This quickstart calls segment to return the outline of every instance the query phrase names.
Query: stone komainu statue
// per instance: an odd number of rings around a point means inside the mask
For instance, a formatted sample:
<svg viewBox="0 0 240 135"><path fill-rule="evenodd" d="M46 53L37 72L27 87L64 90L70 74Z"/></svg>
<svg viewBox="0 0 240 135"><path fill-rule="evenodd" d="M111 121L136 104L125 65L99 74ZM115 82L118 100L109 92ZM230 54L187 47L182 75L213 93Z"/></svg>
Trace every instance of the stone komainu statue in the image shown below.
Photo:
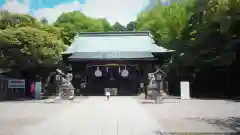
<svg viewBox="0 0 240 135"><path fill-rule="evenodd" d="M68 78L70 77L65 77L69 79L65 79L63 76L62 78L61 84L59 90L59 91L61 99L71 99L69 98L74 97L74 91L75 89L70 80L72 80Z"/></svg>

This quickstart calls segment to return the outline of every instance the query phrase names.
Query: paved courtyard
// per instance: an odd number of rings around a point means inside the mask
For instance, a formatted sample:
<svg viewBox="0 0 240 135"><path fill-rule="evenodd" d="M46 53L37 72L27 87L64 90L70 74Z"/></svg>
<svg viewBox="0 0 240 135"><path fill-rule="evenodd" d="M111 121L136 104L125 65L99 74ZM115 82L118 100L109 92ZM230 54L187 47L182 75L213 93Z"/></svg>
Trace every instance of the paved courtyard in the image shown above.
<svg viewBox="0 0 240 135"><path fill-rule="evenodd" d="M152 118L144 108L140 105L131 97L112 97L109 101L105 101L103 97L89 97L88 99L76 104L63 104L61 109L56 109L51 115L40 122L33 123L34 121L30 122L33 124L27 124L15 131L14 135L155 135L161 131L164 132L161 128L157 121ZM15 120L17 116L21 117L22 113L14 111L15 115ZM18 119L18 122L27 121L24 119ZM27 111L36 112L29 109ZM5 116L9 117L6 112ZM45 113L51 113L50 111ZM49 107L45 109L50 109Z"/></svg>
<svg viewBox="0 0 240 135"><path fill-rule="evenodd" d="M69 102L64 101L61 103L52 103L48 101L50 100L46 100L44 101L25 101L5 102L0 102L0 135L13 135L13 133L19 131L21 128L30 126L31 125L36 125L59 114L60 114L69 109L70 109L73 104ZM78 101L75 102L78 103Z"/></svg>
<svg viewBox="0 0 240 135"><path fill-rule="evenodd" d="M33 102L0 102L0 135L93 135L154 135L169 132L181 133L185 132L204 133L209 133L234 132L239 131L240 123L240 103L220 100L190 100L168 99L164 101L164 104L153 104L147 103L143 104L136 102L137 100L131 97L112 97L110 101L105 101L103 97L90 97L85 100L77 100L72 102L66 101L59 103Z"/></svg>
<svg viewBox="0 0 240 135"><path fill-rule="evenodd" d="M226 133L239 134L240 128L240 102L236 102L220 100L199 100L195 99L191 100L169 99L166 99L163 104L153 104L149 101L147 102L143 102L142 105L161 125L166 131L174 133L206 133L213 134Z"/></svg>

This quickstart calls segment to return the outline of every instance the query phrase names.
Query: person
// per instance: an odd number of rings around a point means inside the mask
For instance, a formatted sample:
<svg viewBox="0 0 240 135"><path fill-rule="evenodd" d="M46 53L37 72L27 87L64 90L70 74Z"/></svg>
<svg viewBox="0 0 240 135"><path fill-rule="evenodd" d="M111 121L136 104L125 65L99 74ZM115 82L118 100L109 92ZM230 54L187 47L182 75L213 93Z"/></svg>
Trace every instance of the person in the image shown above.
<svg viewBox="0 0 240 135"><path fill-rule="evenodd" d="M108 90L105 94L105 95L107 99L108 101L110 97L110 92Z"/></svg>
<svg viewBox="0 0 240 135"><path fill-rule="evenodd" d="M34 91L35 93L35 83L33 81L30 86L30 91L32 99L33 98L35 98Z"/></svg>

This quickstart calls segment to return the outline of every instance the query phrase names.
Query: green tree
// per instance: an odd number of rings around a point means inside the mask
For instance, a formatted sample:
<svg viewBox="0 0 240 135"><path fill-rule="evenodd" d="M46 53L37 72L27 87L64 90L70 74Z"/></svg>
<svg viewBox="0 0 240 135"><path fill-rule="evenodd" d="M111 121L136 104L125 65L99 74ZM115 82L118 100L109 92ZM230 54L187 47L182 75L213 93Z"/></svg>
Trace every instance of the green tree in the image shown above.
<svg viewBox="0 0 240 135"><path fill-rule="evenodd" d="M54 26L58 27L61 31L61 35L63 40L65 44L69 45L71 44L74 37L78 32L100 32L113 31L113 29L106 19L97 19L88 17L79 11L72 11L74 12L64 13L57 19L57 20L54 24Z"/></svg>
<svg viewBox="0 0 240 135"><path fill-rule="evenodd" d="M190 0L186 2L185 1L181 2L174 2L170 5L163 5L159 2L152 10L144 12L138 16L136 23L138 25L136 26L137 30L141 31L143 30L147 30L151 31L157 44L161 44L165 47L168 48L175 49L168 46L168 44L172 41L180 38L182 30L184 29L187 24L188 18L187 6L188 7L193 2Z"/></svg>
<svg viewBox="0 0 240 135"><path fill-rule="evenodd" d="M59 67L58 64L61 60L61 52L65 50L66 46L61 39L60 30L59 30L51 25L43 24L32 17L28 15L20 14L7 13L2 16L1 17L0 21L2 21L1 25L0 36L0 48L1 46L0 55L1 55L0 60L0 69L10 69L14 73L16 73L16 78L20 74L28 79L29 75L32 80L38 74L42 79L44 85L48 83L43 81L49 76L51 70L53 70Z"/></svg>
<svg viewBox="0 0 240 135"><path fill-rule="evenodd" d="M174 79L176 79L187 76L191 77L197 80L199 75L206 78L211 77L218 81L217 73L219 68L225 72L229 71L229 67L235 59L235 54L233 49L236 44L239 44L240 33L239 24L240 0L231 1L233 0L185 0L181 1L172 1L171 4L165 5L159 3L152 9L144 12L137 18L137 30L150 30L154 36L154 39L156 43L170 49L177 50L173 55L172 63L165 64L165 67L168 71L169 75ZM197 85L195 89L207 83L200 79L201 85ZM230 82L226 78L225 82L223 80L222 83Z"/></svg>
<svg viewBox="0 0 240 135"><path fill-rule="evenodd" d="M182 39L186 42L185 47L184 53L186 54L185 59L191 57L191 64L199 68L206 65L216 67L229 66L234 59L233 46L235 43L235 39L239 39L239 29L235 26L239 23L239 19L236 14L239 12L240 2L239 0L234 1L226 0L204 0L202 1L197 1L190 18L188 22L188 25L183 33Z"/></svg>
<svg viewBox="0 0 240 135"><path fill-rule="evenodd" d="M174 55L175 62L174 64L178 63L178 65L189 65L197 67L200 67L204 65L221 66L226 66L230 64L234 58L232 51L232 45L228 45L233 42L232 37L236 36L231 29L232 24L236 24L236 16L235 19L235 23L233 20L239 6L239 1L221 0L206 0L198 1L191 0L187 1L181 1L173 2L169 5L163 5L159 3L152 10L144 12L138 17L137 22L137 30L149 30L153 33L156 43L163 45L164 47L176 50L176 52Z"/></svg>
<svg viewBox="0 0 240 135"><path fill-rule="evenodd" d="M30 26L40 26L40 23L36 21L37 20L29 15L24 14L20 14L10 13L5 11L1 11L3 12L0 12L1 16L0 19L1 29L5 29L9 27L13 27Z"/></svg>
<svg viewBox="0 0 240 135"><path fill-rule="evenodd" d="M99 22L100 20L101 25L102 25L104 33L105 32L109 32L114 31L114 29L108 21L104 18L105 19L98 19Z"/></svg>
<svg viewBox="0 0 240 135"><path fill-rule="evenodd" d="M61 52L63 52L65 48L65 45L59 40L57 36L51 33L49 33L45 31L30 27L21 27L19 28L10 28L0 31L0 36L1 38L4 42L1 47L3 49L2 54L4 56L5 60L10 61L8 66L13 67L19 70L25 70L32 66L36 66L35 64L39 65L43 64L44 65L51 65L55 64L60 60Z"/></svg>

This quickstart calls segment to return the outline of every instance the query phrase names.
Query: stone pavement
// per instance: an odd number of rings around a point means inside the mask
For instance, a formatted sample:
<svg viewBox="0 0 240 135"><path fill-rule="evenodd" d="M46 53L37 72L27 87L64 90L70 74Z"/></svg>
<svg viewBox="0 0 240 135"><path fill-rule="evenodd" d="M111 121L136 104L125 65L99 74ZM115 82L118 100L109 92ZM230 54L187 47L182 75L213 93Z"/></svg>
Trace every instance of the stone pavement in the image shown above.
<svg viewBox="0 0 240 135"><path fill-rule="evenodd" d="M77 97L73 102L66 100L59 103L55 103L47 102L50 100L37 100L17 101L10 101L0 102L0 135L13 135L13 133L16 133L23 128L32 125L36 125L50 118L55 117L56 114L60 113L72 108L72 105L78 104L86 99L81 98Z"/></svg>
<svg viewBox="0 0 240 135"><path fill-rule="evenodd" d="M141 102L143 107L156 119L167 132L176 133L189 133L202 134L207 133L212 134L233 133L240 134L240 102L235 102L227 100L205 100L193 99L189 100L171 99L165 99L163 104L153 104L149 101Z"/></svg>
<svg viewBox="0 0 240 135"><path fill-rule="evenodd" d="M111 97L110 101L105 101L103 97L89 97L88 99L78 104L74 104L71 108L65 111L60 114L56 114L56 116L50 119L46 120L39 124L27 127L20 132L13 134L16 135L153 135L160 134L160 132L165 133L156 120L153 119L142 106L141 106L131 97Z"/></svg>

